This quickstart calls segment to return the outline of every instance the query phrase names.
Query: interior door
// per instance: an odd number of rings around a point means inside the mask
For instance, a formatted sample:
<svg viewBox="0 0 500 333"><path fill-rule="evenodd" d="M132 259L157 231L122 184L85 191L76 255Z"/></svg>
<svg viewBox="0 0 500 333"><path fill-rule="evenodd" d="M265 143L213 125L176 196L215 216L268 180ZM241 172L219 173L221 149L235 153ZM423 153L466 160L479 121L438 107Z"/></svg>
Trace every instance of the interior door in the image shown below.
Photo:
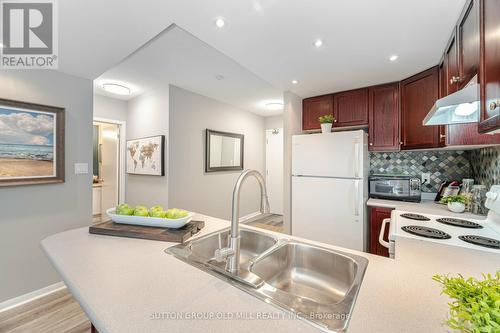
<svg viewBox="0 0 500 333"><path fill-rule="evenodd" d="M364 241L365 237L364 218L363 181L352 179L331 178L297 177L293 176L292 181L292 235L360 251L364 251Z"/></svg>
<svg viewBox="0 0 500 333"><path fill-rule="evenodd" d="M269 199L271 213L283 215L283 143L283 128L276 128L278 129L266 130L266 182Z"/></svg>
<svg viewBox="0 0 500 333"><path fill-rule="evenodd" d="M102 186L102 195L101 200L102 218L104 222L107 218L106 210L117 205L118 203L118 188L119 154L119 126L114 124L105 124L100 127L101 149L101 177L103 181Z"/></svg>

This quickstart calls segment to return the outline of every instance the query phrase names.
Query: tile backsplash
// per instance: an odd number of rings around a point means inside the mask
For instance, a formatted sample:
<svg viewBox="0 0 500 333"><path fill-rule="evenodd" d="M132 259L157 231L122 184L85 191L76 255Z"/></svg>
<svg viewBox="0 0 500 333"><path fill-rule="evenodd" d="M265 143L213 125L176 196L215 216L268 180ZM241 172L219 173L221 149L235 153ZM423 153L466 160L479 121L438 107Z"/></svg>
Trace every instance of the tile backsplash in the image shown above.
<svg viewBox="0 0 500 333"><path fill-rule="evenodd" d="M422 186L422 192L437 192L442 181L449 180L459 180L472 177L470 158L470 152L466 151L437 150L429 150L427 151L378 152L370 152L370 174L399 174L415 176L420 178L422 173L431 173L430 182ZM484 160L490 160L485 157L489 154L484 154Z"/></svg>
<svg viewBox="0 0 500 333"><path fill-rule="evenodd" d="M500 146L491 147L485 148L470 151L470 157L472 178L474 178L477 183L486 185L488 190L492 185L496 184L500 184Z"/></svg>

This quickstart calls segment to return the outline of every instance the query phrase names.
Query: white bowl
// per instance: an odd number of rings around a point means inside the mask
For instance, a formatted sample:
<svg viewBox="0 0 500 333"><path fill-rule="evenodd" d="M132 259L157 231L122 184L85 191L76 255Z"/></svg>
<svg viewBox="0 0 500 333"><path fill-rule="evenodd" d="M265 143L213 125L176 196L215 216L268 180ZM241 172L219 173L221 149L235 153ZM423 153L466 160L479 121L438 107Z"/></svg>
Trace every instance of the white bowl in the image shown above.
<svg viewBox="0 0 500 333"><path fill-rule="evenodd" d="M465 211L465 204L458 202L449 202L447 205L449 210L456 213L461 213Z"/></svg>
<svg viewBox="0 0 500 333"><path fill-rule="evenodd" d="M111 208L106 211L107 214L113 222L121 224L125 224L147 226L155 227L170 228L177 229L182 227L191 221L194 215L194 213L189 212L187 216L183 218L175 219L148 217L128 215L119 215L115 213L115 208Z"/></svg>

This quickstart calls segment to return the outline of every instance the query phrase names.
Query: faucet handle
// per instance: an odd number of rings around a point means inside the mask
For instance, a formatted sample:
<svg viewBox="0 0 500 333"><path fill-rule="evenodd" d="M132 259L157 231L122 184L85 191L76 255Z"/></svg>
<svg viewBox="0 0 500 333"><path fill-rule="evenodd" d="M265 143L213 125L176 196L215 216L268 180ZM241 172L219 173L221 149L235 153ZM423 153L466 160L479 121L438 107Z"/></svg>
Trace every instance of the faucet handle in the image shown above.
<svg viewBox="0 0 500 333"><path fill-rule="evenodd" d="M218 262L223 262L229 257L235 254L235 252L233 249L229 248L222 248L215 250L215 260Z"/></svg>

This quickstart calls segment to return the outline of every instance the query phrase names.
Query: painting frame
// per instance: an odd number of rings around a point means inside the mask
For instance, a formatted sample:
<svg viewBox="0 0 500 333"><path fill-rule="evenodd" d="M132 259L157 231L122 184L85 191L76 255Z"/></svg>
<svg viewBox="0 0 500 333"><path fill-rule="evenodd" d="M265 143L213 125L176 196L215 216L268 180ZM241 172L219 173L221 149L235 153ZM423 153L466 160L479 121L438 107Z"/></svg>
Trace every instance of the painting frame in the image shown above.
<svg viewBox="0 0 500 333"><path fill-rule="evenodd" d="M205 173L221 172L228 171L240 171L244 170L244 134L228 132L213 130L207 128L205 131ZM233 138L240 139L240 164L236 166L223 166L219 167L211 166L210 163L211 139L211 135L216 135Z"/></svg>
<svg viewBox="0 0 500 333"><path fill-rule="evenodd" d="M144 137L126 140L126 146L125 144L126 153L125 151L126 157L125 170L128 175L151 176L165 176L165 135L156 135L152 136ZM159 139L160 149L160 162L161 166L160 169L160 173L156 174L142 173L133 172L129 171L129 164L128 162L129 154L127 154L129 147L129 143L136 141L142 141L155 139Z"/></svg>
<svg viewBox="0 0 500 333"><path fill-rule="evenodd" d="M53 115L55 127L53 134L52 145L56 148L53 148L53 175L47 176L23 176L13 177L2 179L0 176L0 187L12 186L35 185L43 184L64 183L65 181L65 108L34 103L0 98L0 109L10 109L26 113L38 113L43 114L45 113Z"/></svg>

